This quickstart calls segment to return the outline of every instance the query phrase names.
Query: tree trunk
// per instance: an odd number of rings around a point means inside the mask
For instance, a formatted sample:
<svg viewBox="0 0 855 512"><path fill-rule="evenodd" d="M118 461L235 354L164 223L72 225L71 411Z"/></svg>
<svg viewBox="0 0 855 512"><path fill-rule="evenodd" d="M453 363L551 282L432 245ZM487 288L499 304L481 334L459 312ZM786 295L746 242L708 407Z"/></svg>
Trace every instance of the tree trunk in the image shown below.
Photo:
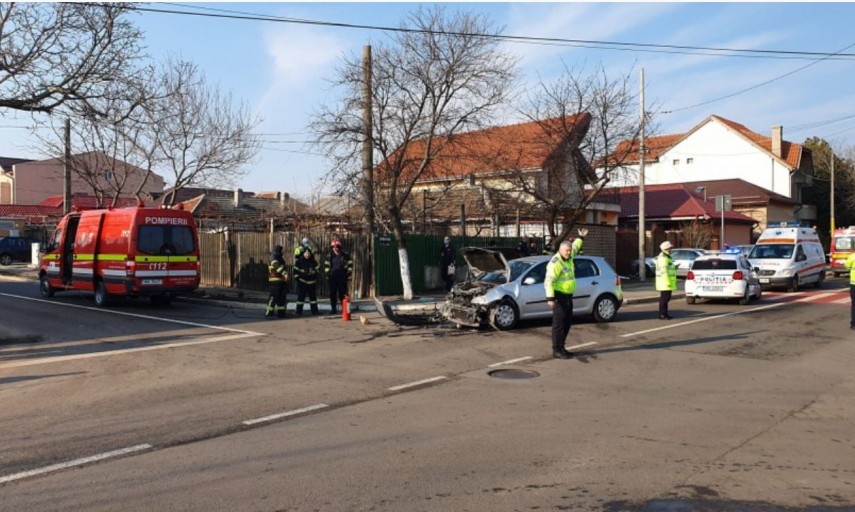
<svg viewBox="0 0 855 512"><path fill-rule="evenodd" d="M403 289L403 296L404 300L411 300L413 295L407 250L405 245L403 228L398 211L390 208L390 214L393 233L397 241L399 257L399 264Z"/></svg>

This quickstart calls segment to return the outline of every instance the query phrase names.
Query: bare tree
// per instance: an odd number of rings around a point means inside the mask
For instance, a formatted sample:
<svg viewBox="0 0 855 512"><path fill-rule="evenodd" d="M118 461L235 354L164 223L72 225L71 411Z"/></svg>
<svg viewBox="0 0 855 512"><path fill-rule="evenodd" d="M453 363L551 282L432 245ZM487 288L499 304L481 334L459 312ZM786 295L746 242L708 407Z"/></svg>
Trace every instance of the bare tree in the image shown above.
<svg viewBox="0 0 855 512"><path fill-rule="evenodd" d="M689 247L706 248L710 246L711 241L716 237L716 230L713 224L704 220L695 219L690 222L682 222L680 231L682 238L682 246Z"/></svg>
<svg viewBox="0 0 855 512"><path fill-rule="evenodd" d="M505 180L511 185L503 187L517 194L520 202L539 205L548 225L551 249L556 250L561 241L568 237L579 217L596 198L637 149L636 143L621 144L622 141L636 141L640 132L640 122L637 110L637 96L633 91L629 72L612 79L601 65L588 75L565 65L563 73L552 82L541 81L520 109L525 116L537 123L539 129L528 142L531 150L548 155L542 168L533 173L531 168L504 166ZM513 162L513 155L502 154L501 158L506 162ZM560 232L554 230L560 224Z"/></svg>
<svg viewBox="0 0 855 512"><path fill-rule="evenodd" d="M130 8L128 4L114 3L4 3L0 5L0 113L4 108L22 111L50 113L61 106L74 104L85 105L103 96L112 83L141 57L140 42L143 34L126 19Z"/></svg>
<svg viewBox="0 0 855 512"><path fill-rule="evenodd" d="M372 93L374 130L370 139L380 163L375 169L377 218L397 239L404 296L411 299L412 291L402 214L415 182L440 171L433 164L434 157L462 130L483 127L495 111L506 102L515 74L515 60L500 51L497 39L484 36L497 33L485 17L461 12L450 14L443 5L419 9L402 22L404 30L391 35L388 40L373 46ZM327 180L338 185L338 193L361 186L359 147L364 133L361 116L362 63L357 56L343 59L332 83L343 91L340 100L317 114L311 126L331 157L332 167Z"/></svg>
<svg viewBox="0 0 855 512"><path fill-rule="evenodd" d="M260 139L252 133L261 120L253 117L245 105L236 105L230 95L222 93L218 88L208 84L204 75L194 64L184 61L169 61L165 65L157 87L163 91L147 110L154 133L155 146L161 166L171 174L172 191L167 199L167 204L174 202L175 192L186 186L197 185L212 187L232 187L245 173L242 167L253 159L260 148Z"/></svg>

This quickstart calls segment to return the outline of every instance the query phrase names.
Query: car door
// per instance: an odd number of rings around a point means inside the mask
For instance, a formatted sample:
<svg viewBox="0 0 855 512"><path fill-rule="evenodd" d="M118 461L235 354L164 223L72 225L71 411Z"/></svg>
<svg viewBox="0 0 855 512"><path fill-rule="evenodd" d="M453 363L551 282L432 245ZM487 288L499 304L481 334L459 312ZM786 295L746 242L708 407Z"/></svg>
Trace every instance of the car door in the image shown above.
<svg viewBox="0 0 855 512"><path fill-rule="evenodd" d="M587 258L577 257L574 261L576 285L576 289L573 296L573 304L574 314L585 314L591 311L593 306L593 302L596 298L596 291L600 281L599 271L593 261Z"/></svg>
<svg viewBox="0 0 855 512"><path fill-rule="evenodd" d="M551 310L547 305L544 285L546 269L548 261L544 261L532 267L520 280L519 293L517 299L517 303L520 314L520 318L527 318L542 317L551 315Z"/></svg>

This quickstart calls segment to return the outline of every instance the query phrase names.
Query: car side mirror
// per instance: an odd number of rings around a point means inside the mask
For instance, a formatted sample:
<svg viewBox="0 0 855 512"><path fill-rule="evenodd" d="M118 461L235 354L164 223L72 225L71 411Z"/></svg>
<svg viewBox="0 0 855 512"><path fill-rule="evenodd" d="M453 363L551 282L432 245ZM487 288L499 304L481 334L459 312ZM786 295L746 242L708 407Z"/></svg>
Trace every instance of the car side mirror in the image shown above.
<svg viewBox="0 0 855 512"><path fill-rule="evenodd" d="M752 268L752 271L756 273L759 273L760 272L760 268L755 266L755 267Z"/></svg>
<svg viewBox="0 0 855 512"><path fill-rule="evenodd" d="M523 281L522 285L532 285L536 283L536 279L533 277L526 277Z"/></svg>

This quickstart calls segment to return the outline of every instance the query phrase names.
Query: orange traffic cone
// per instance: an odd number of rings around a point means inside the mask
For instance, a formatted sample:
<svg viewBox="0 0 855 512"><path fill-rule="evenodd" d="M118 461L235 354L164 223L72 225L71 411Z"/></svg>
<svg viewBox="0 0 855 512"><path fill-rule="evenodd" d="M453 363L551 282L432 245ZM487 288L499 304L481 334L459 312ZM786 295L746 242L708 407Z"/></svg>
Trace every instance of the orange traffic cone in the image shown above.
<svg viewBox="0 0 855 512"><path fill-rule="evenodd" d="M351 320L350 307L350 302L349 297L345 295L342 299L342 320L346 322Z"/></svg>

